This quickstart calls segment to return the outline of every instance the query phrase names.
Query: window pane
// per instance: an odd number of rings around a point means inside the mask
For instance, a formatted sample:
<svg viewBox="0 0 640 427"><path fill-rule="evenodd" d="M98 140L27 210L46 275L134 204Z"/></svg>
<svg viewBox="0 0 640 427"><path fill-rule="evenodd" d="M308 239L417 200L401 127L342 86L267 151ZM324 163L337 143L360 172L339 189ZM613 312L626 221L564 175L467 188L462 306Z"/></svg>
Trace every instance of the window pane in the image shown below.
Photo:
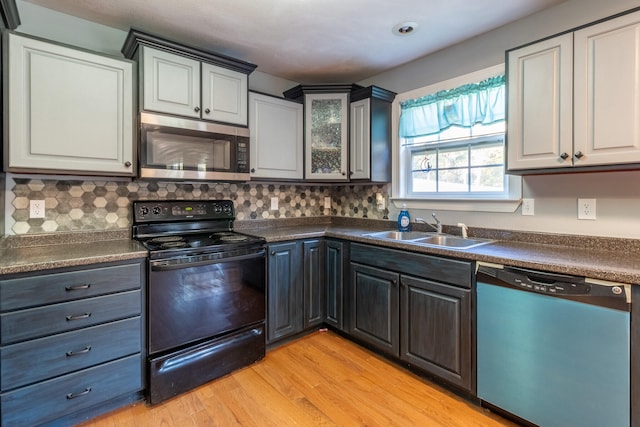
<svg viewBox="0 0 640 427"><path fill-rule="evenodd" d="M455 170L438 170L438 192L469 192L468 181L468 169L457 169Z"/></svg>
<svg viewBox="0 0 640 427"><path fill-rule="evenodd" d="M431 151L421 151L412 153L411 160L411 170L416 171L427 171L435 167L435 152Z"/></svg>
<svg viewBox="0 0 640 427"><path fill-rule="evenodd" d="M440 139L442 141L452 139L469 138L471 135L471 128L464 127L452 125L447 129L444 130L439 133Z"/></svg>
<svg viewBox="0 0 640 427"><path fill-rule="evenodd" d="M500 192L504 191L504 168L501 166L495 167L473 168L471 171L471 192Z"/></svg>
<svg viewBox="0 0 640 427"><path fill-rule="evenodd" d="M485 125L485 124L480 123L473 126L471 131L473 136L478 136L494 134L503 133L505 132L505 121L501 121L494 123Z"/></svg>
<svg viewBox="0 0 640 427"><path fill-rule="evenodd" d="M498 143L496 144L485 144L475 147L472 146L471 151L471 166L494 165L499 165L504 163L504 143Z"/></svg>
<svg viewBox="0 0 640 427"><path fill-rule="evenodd" d="M439 134L438 133L434 134L412 138L406 138L407 144L418 144L432 142L437 142L439 139Z"/></svg>
<svg viewBox="0 0 640 427"><path fill-rule="evenodd" d="M464 167L468 167L468 151L467 147L462 148L456 147L457 148L440 149L438 153L438 168L443 169L443 168Z"/></svg>
<svg viewBox="0 0 640 427"><path fill-rule="evenodd" d="M413 172L411 175L412 182L411 184L412 188L412 192L437 192L436 173L433 171L430 172Z"/></svg>

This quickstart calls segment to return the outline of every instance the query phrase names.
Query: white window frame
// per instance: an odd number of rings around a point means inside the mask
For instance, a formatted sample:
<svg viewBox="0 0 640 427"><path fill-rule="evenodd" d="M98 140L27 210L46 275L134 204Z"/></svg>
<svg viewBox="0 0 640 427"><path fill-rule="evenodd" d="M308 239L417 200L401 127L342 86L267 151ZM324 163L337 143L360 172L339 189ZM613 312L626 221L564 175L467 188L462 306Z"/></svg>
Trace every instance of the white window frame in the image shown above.
<svg viewBox="0 0 640 427"><path fill-rule="evenodd" d="M501 196L473 194L457 194L447 193L440 195L431 195L427 198L408 193L408 186L409 173L403 169L402 165L408 163L401 153L399 131L400 103L410 99L414 99L443 90L449 90L467 84L474 83L505 73L504 63L468 74L399 94L393 102L392 117L392 184L390 200L396 208L400 208L404 203L408 208L462 211L504 212L515 212L520 204L522 195L522 180L520 176L507 175L509 193ZM506 145L505 147L505 162L506 160Z"/></svg>

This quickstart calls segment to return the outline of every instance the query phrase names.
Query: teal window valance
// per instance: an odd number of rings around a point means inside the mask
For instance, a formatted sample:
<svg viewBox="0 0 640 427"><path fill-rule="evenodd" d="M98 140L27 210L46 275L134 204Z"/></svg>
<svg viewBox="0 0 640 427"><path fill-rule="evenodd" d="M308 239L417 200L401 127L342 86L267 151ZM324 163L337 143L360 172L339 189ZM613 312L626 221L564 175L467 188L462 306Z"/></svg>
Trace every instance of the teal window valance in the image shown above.
<svg viewBox="0 0 640 427"><path fill-rule="evenodd" d="M413 138L438 133L454 125L465 127L470 127L478 123L489 124L505 119L505 76L501 75L475 83L464 85L450 90L446 90L414 99L401 102L400 131L400 136L404 138Z"/></svg>

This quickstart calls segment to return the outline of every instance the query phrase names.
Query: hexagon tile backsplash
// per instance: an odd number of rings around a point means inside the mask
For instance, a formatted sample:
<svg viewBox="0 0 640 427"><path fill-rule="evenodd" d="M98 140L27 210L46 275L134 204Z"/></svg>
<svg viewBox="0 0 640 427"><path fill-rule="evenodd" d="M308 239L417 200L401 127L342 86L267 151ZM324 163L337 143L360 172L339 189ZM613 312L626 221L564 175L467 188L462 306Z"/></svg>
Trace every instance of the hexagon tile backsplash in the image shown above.
<svg viewBox="0 0 640 427"><path fill-rule="evenodd" d="M338 186L248 183L176 183L149 181L91 181L21 178L8 176L7 209L7 234L37 234L54 232L127 228L132 224L131 205L134 200L159 200L176 199L187 200L232 199L235 203L237 220L324 216L328 215L350 217L383 219L388 212L376 209L375 193L388 194L387 185L342 185ZM45 200L45 219L29 219L29 200ZM272 197L278 197L280 208L276 211L270 210ZM328 195L332 200L332 209L324 209L324 199Z"/></svg>

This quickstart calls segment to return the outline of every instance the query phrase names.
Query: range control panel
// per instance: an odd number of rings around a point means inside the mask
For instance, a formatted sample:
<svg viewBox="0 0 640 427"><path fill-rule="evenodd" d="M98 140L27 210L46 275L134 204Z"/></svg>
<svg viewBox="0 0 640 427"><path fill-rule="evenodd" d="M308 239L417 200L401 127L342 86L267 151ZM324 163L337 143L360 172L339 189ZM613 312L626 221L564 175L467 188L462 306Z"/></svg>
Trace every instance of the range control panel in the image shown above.
<svg viewBox="0 0 640 427"><path fill-rule="evenodd" d="M133 201L134 223L165 222L170 222L188 220L202 220L235 219L233 201L229 200L201 200L197 201Z"/></svg>

